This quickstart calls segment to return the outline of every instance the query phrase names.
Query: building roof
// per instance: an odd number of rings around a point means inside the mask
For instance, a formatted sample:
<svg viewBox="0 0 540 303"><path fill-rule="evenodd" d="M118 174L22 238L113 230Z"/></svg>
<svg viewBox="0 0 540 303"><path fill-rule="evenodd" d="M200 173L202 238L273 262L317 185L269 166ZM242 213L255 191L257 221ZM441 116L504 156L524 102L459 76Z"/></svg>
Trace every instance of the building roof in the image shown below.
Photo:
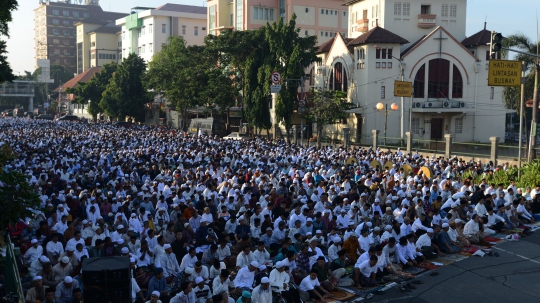
<svg viewBox="0 0 540 303"><path fill-rule="evenodd" d="M361 44L376 43L392 43L405 44L410 42L398 35L378 26L376 26L367 32L356 38L352 40L352 41L348 44L352 46Z"/></svg>
<svg viewBox="0 0 540 303"><path fill-rule="evenodd" d="M105 24L110 23L100 18L94 17L89 17L81 20L74 24L76 25L84 23L91 24Z"/></svg>
<svg viewBox="0 0 540 303"><path fill-rule="evenodd" d="M189 13L202 14L206 15L207 13L207 7L197 6L185 5L179 4L167 3L155 9L158 10L167 11L180 12Z"/></svg>
<svg viewBox="0 0 540 303"><path fill-rule="evenodd" d="M400 55L401 57L407 53L423 40L423 39L427 37L427 35L423 35L422 37L415 42L413 43L409 46L402 52L401 53Z"/></svg>
<svg viewBox="0 0 540 303"><path fill-rule="evenodd" d="M101 67L93 67L89 69L71 79L62 85L61 86L62 91L64 91L64 93L67 88L73 88L77 86L79 82L88 82L94 75L96 73L100 72ZM56 88L53 92L58 92L60 88Z"/></svg>
<svg viewBox="0 0 540 303"><path fill-rule="evenodd" d="M121 28L122 27L118 26L105 25L87 32L87 34L92 33L100 33L113 34L117 34L120 30L121 32Z"/></svg>
<svg viewBox="0 0 540 303"><path fill-rule="evenodd" d="M346 6L348 6L358 2L365 1L363 0L345 0L343 4L341 5Z"/></svg>
<svg viewBox="0 0 540 303"><path fill-rule="evenodd" d="M337 35L336 35L324 43L319 46L316 52L318 54L323 53L327 53L331 50ZM353 48L349 43L354 39L350 38L344 38L342 37L343 40L350 52L354 51L353 50Z"/></svg>
<svg viewBox="0 0 540 303"><path fill-rule="evenodd" d="M489 31L484 28L484 29L476 33L469 37L464 39L461 43L466 47L476 46L481 45L486 45L490 43L491 43L491 31Z"/></svg>

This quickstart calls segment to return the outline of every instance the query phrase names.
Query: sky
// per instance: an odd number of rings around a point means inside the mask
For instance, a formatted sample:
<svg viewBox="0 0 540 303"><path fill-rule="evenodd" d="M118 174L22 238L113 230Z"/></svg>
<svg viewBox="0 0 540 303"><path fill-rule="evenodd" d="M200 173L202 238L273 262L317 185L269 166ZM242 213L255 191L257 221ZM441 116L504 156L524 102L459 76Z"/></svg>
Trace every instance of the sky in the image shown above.
<svg viewBox="0 0 540 303"><path fill-rule="evenodd" d="M467 13L466 35L470 36L483 28L484 21L487 21L487 29L503 33L505 35L521 32L534 41L537 36L536 21L540 4L539 0L468 0ZM7 40L8 59L15 74L24 74L24 70L34 72L34 31L33 10L38 7L38 0L19 0L19 9L13 13L13 21L10 25L10 36ZM166 3L175 3L202 6L206 6L206 0L129 0L100 0L100 4L103 10L129 13L131 7L139 6L150 7L157 7Z"/></svg>

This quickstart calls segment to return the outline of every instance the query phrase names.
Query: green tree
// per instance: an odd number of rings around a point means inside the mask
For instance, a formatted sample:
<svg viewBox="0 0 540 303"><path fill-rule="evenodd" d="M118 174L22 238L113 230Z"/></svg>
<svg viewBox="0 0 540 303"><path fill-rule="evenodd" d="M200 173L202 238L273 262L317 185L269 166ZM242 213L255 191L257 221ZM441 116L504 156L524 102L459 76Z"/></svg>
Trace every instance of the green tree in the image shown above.
<svg viewBox="0 0 540 303"><path fill-rule="evenodd" d="M92 117L95 122L97 119L97 115L103 111L100 105L104 92L114 73L118 68L119 65L114 62L112 62L102 66L100 72L96 73L88 82L79 82L75 88L68 89L67 92L76 95L72 103L85 104L89 102L88 112Z"/></svg>
<svg viewBox="0 0 540 303"><path fill-rule="evenodd" d="M0 148L0 207L2 208L2 212L0 212L0 226L6 228L10 223L12 224L16 223L20 219L30 215L30 209L37 209L40 205L39 197L28 182L27 177L21 172L11 169L7 170L5 169L12 159L16 159L17 155L13 153L9 146L7 144L3 144Z"/></svg>
<svg viewBox="0 0 540 303"><path fill-rule="evenodd" d="M145 79L146 87L157 92L162 93L172 107L182 114L184 123L187 119L187 109L197 106L204 106L210 110L223 112L233 105L237 94L233 84L233 72L224 64L220 64L219 58L220 54L214 41L205 40L213 47L201 46L187 46L184 40L180 37L170 37L168 42L149 64L149 70Z"/></svg>
<svg viewBox="0 0 540 303"><path fill-rule="evenodd" d="M12 20L12 11L17 9L18 5L17 0L2 0L0 3L0 36L5 36L9 38L9 24ZM4 40L0 40L0 83L11 81L15 79L15 75L14 75L9 63L7 61L7 55L6 43Z"/></svg>
<svg viewBox="0 0 540 303"><path fill-rule="evenodd" d="M306 119L311 123L316 123L317 137L317 145L320 149L321 143L322 131L326 125L337 123L339 119L346 118L348 115L346 111L352 108L353 104L347 101L347 93L342 91L317 89L312 89L306 98L307 104L301 111L301 116Z"/></svg>
<svg viewBox="0 0 540 303"><path fill-rule="evenodd" d="M315 45L317 41L317 36L300 37L299 33L300 29L296 27L296 14L293 14L291 19L287 24L282 18L276 23L266 25L265 40L267 41L269 49L269 60L259 77L259 81L264 81L268 86L271 73L274 70L280 71L285 82L278 96L275 111L277 120L284 125L287 133L287 141L290 142L290 137L291 121L297 101L298 86L294 85L288 85L286 79L299 79L304 73L304 68L308 67L312 62L320 61L316 55L316 50Z"/></svg>
<svg viewBox="0 0 540 303"><path fill-rule="evenodd" d="M152 101L144 86L142 80L145 76L146 72L146 64L144 60L136 54L132 53L121 63L113 74L102 95L102 98L99 104L106 114L114 119L125 121L126 117L130 117L138 121L144 121L144 105Z"/></svg>

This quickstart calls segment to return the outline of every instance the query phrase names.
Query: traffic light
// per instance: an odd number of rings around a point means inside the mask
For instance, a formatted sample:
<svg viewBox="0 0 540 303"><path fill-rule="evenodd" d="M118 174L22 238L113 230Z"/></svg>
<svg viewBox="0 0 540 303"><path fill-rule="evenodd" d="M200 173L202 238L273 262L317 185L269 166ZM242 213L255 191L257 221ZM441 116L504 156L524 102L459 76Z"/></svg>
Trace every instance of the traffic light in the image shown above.
<svg viewBox="0 0 540 303"><path fill-rule="evenodd" d="M502 41L503 37L501 33L498 33L494 31L492 31L491 37L490 50L490 54L494 57L493 55L499 53L502 48Z"/></svg>

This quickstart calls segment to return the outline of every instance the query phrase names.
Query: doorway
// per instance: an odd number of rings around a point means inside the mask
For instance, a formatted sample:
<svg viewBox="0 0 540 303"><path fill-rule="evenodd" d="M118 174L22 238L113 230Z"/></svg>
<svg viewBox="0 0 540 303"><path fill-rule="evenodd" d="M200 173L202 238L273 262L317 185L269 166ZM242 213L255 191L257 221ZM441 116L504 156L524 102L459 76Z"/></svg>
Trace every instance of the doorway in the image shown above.
<svg viewBox="0 0 540 303"><path fill-rule="evenodd" d="M443 136L443 125L444 119L442 118L432 118L431 121L431 140L441 140Z"/></svg>
<svg viewBox="0 0 540 303"><path fill-rule="evenodd" d="M361 114L355 114L357 120L356 127L356 138L355 142L358 144L364 143L362 141L361 143L362 127L363 120Z"/></svg>

